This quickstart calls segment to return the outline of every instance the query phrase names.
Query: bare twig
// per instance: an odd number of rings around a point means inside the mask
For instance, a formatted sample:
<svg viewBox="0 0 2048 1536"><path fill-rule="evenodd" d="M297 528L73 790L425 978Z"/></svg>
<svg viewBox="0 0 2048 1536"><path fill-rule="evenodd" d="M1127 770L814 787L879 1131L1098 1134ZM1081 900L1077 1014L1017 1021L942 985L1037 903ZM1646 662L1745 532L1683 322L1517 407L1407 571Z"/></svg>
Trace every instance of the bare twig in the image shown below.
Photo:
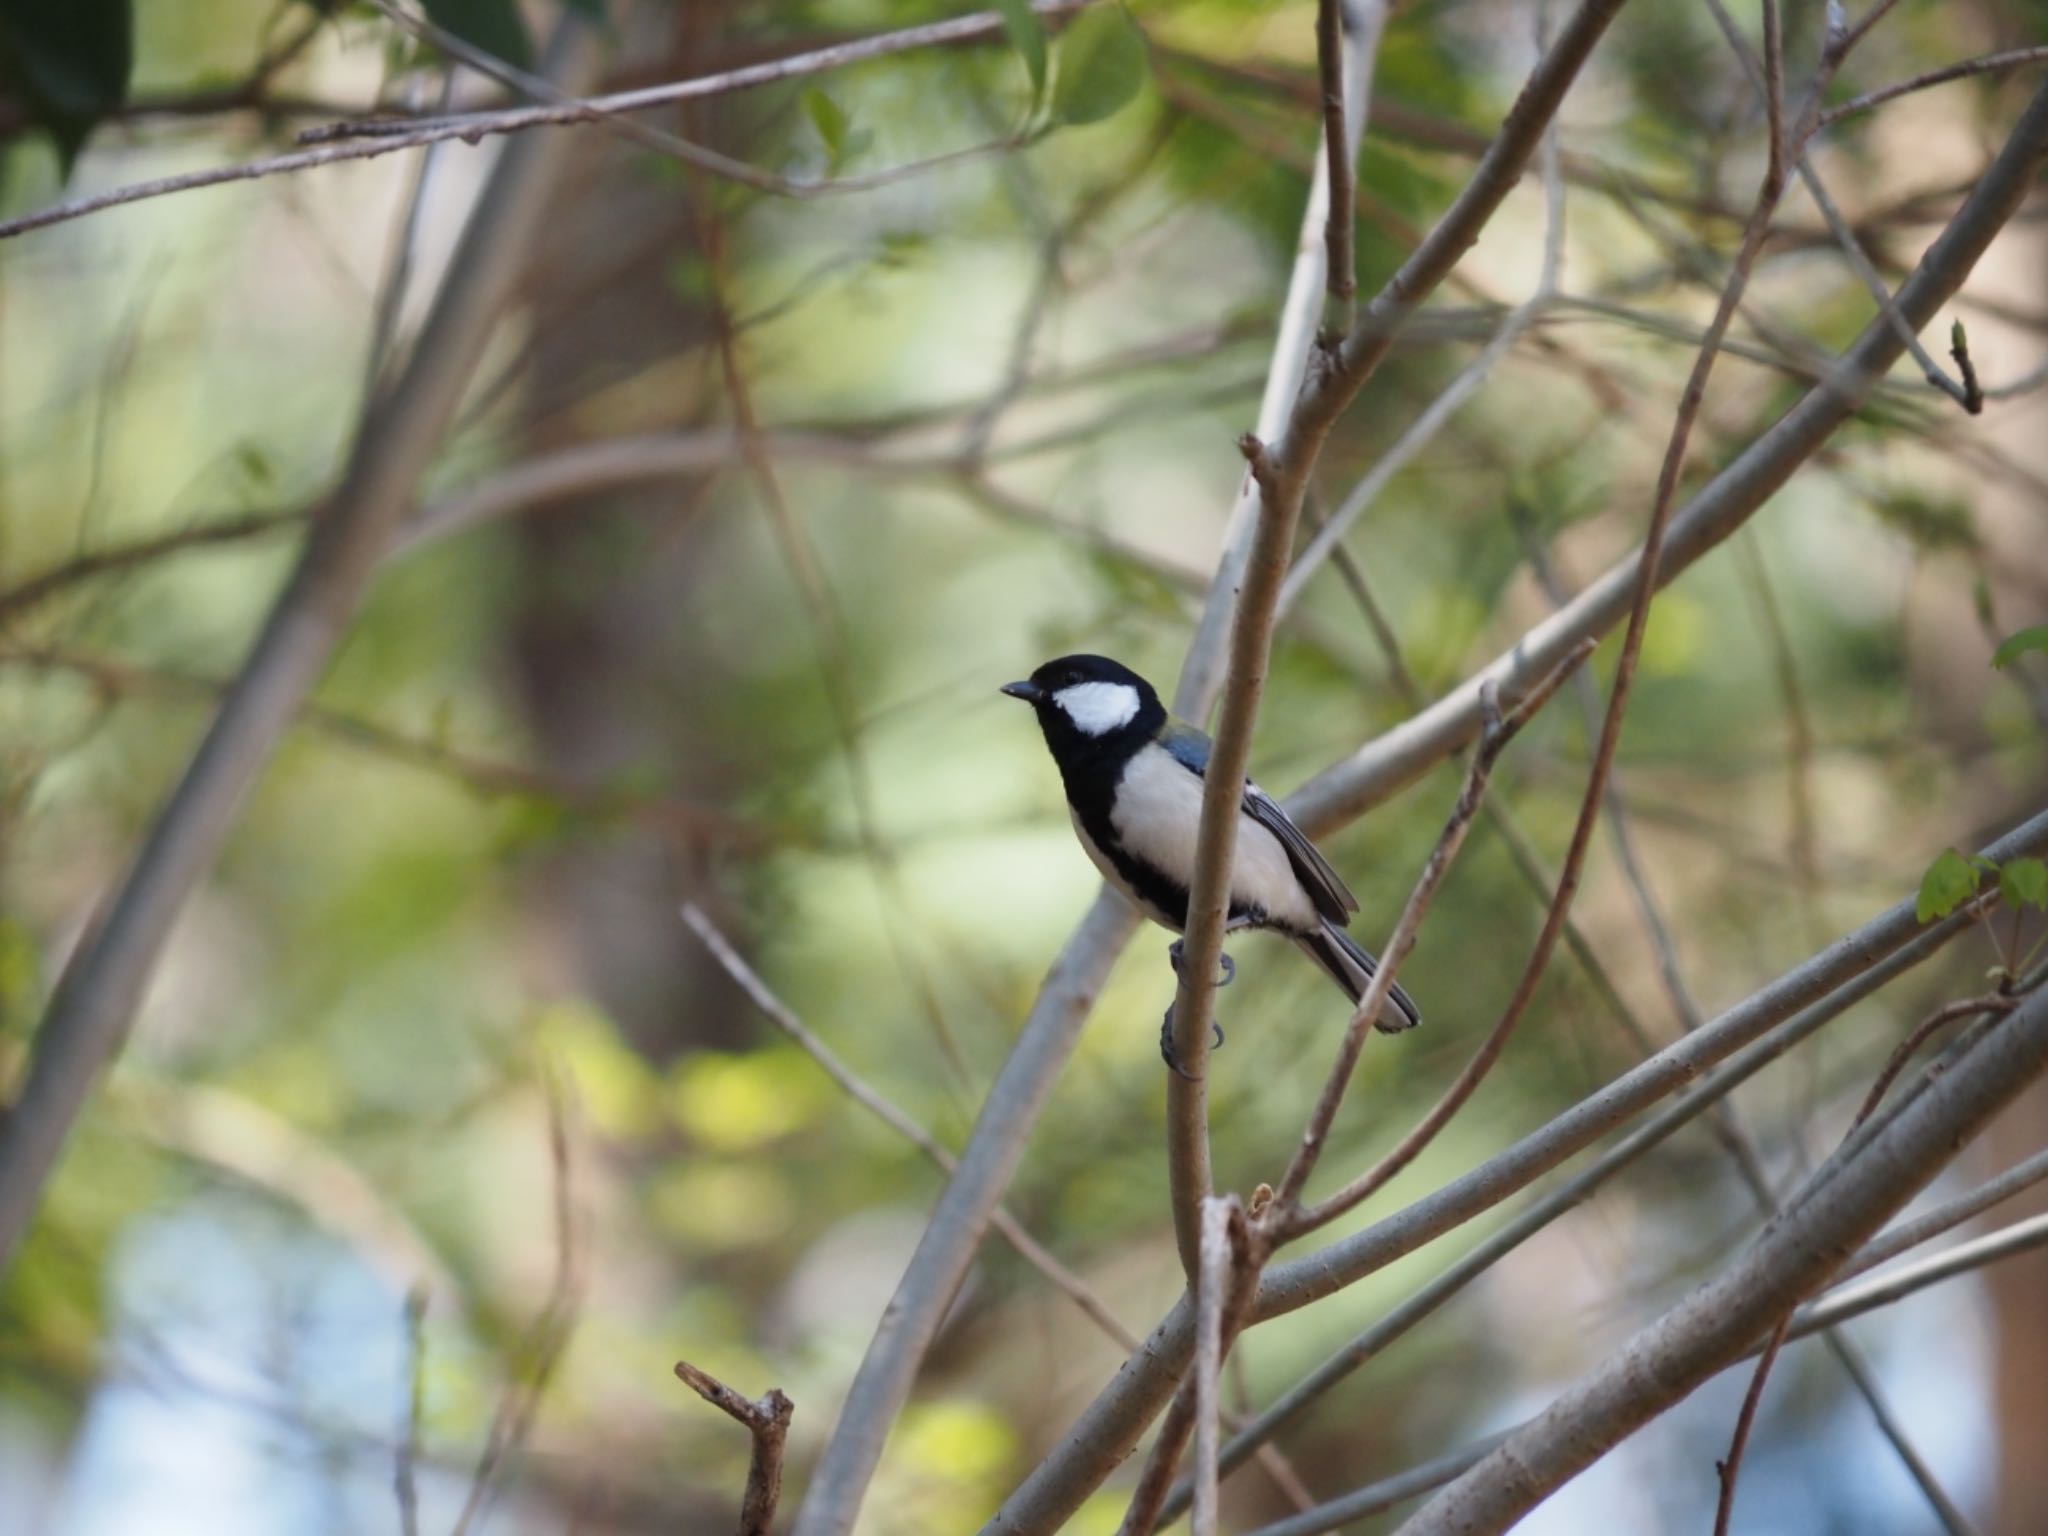
<svg viewBox="0 0 2048 1536"><path fill-rule="evenodd" d="M312 147L255 161L153 179L62 202L0 223L0 240L131 203L232 182L245 181L378 156L456 139L468 142L543 126L597 122L635 111L835 69L856 62L920 48L996 36L1004 24L1000 13L985 12L870 37L697 79L599 97L555 101L527 107L420 122L358 121L309 132ZM804 184L756 173L768 190L798 195L865 190L899 177L894 171L871 176ZM1093 0L1032 0L1042 14L1060 15L1089 4ZM732 175L735 164L716 157L722 164L705 168ZM920 163L923 170L957 155Z"/></svg>
<svg viewBox="0 0 2048 1536"><path fill-rule="evenodd" d="M1555 44L1540 60L1488 153L1451 208L1376 297L1342 345L1324 351L1325 366L1309 376L1277 444L1250 437L1244 444L1258 495L1257 533L1242 570L1231 638L1229 678L1204 787L1203 813L1173 1018L1173 1048L1190 1076L1173 1075L1168 1084L1169 1147L1175 1227L1185 1271L1195 1270L1195 1210L1208 1189L1203 1065L1226 907L1229 867L1250 744L1281 587L1309 475L1335 422L1383 362L1400 321L1439 285L1520 178L1575 77L1621 4L1621 0L1584 0Z"/></svg>
<svg viewBox="0 0 2048 1536"><path fill-rule="evenodd" d="M1593 646L1587 642L1572 653L1506 716L1501 717L1490 698L1482 702L1491 716L1451 813L1380 956L1380 963L1351 1019L1337 1057L1280 1185L1266 1226L1291 1238L1323 1225L1352 1206L1344 1192L1308 1211L1298 1209L1299 1198L1315 1167L1362 1050L1364 1039L1389 995L1400 965L1414 946L1422 922L1481 805L1496 761L1518 732L1592 653Z"/></svg>
<svg viewBox="0 0 2048 1536"><path fill-rule="evenodd" d="M521 1344L512 1377L495 1410L463 1505L449 1536L464 1536L481 1522L495 1493L498 1476L529 1438L543 1395L575 1328L581 1281L574 1207L574 1186L565 1087L551 1068L542 1069L548 1118L552 1197L554 1266L547 1296Z"/></svg>
<svg viewBox="0 0 2048 1536"><path fill-rule="evenodd" d="M1203 1208L1197 1312L1197 1337L1195 1371L1195 1477L1192 1522L1193 1536L1216 1536L1218 1516L1217 1458L1221 1415L1220 1378L1225 1347L1224 1320L1227 1293L1234 1286L1234 1273L1247 1262L1249 1242L1243 1207L1235 1195L1207 1199Z"/></svg>
<svg viewBox="0 0 2048 1536"><path fill-rule="evenodd" d="M1790 1337L1797 1338L1842 1323L1944 1280L2048 1243L2048 1213L2021 1221L1857 1285L1828 1292L1795 1316ZM1843 1271L1851 1274L1862 1266L1862 1251ZM1874 1243L1866 1253L1881 1246Z"/></svg>
<svg viewBox="0 0 2048 1536"><path fill-rule="evenodd" d="M1789 1311L1770 1334L1739 1411L1727 1455L1716 1465L1719 1487L1713 1536L1728 1536L1741 1465L1754 1425L1763 1390L1771 1369L1785 1341L1792 1319Z"/></svg>
<svg viewBox="0 0 2048 1536"><path fill-rule="evenodd" d="M1356 140L1347 132L1344 76L1346 65L1343 0L1318 0L1316 39L1325 158L1325 178L1329 191L1326 225L1326 289L1339 325L1350 328L1357 287L1354 249Z"/></svg>
<svg viewBox="0 0 2048 1536"><path fill-rule="evenodd" d="M705 1400L747 1428L753 1440L747 1482L738 1527L738 1536L770 1536L781 1489L783 1453L795 1405L779 1388L772 1388L758 1401L748 1399L687 1361L676 1361L674 1373Z"/></svg>
<svg viewBox="0 0 2048 1536"><path fill-rule="evenodd" d="M681 915L721 967L773 1024L801 1048L850 1097L914 1145L941 1170L951 1175L958 1167L958 1158L910 1115L855 1073L788 1008L695 903L683 905ZM1116 1318L1099 1296L1030 1234L1006 1207L998 1204L991 1215L991 1223L1028 1263L1059 1289L1114 1340L1127 1349L1138 1348L1138 1341Z"/></svg>
<svg viewBox="0 0 2048 1536"><path fill-rule="evenodd" d="M1921 73L1899 82L1858 96L1825 110L1820 116L1819 127L1824 129L1847 117L1858 114L1905 95L1963 78L1988 73L1995 73L2048 61L2048 46L2032 46L2001 51Z"/></svg>
<svg viewBox="0 0 2048 1536"><path fill-rule="evenodd" d="M2001 993L1993 993L1951 1003L1935 1010L1915 1027L1894 1049L1872 1085L1852 1121L1852 1129L1868 1120L1905 1067L1928 1039L1947 1025L1965 1019L2010 1012L2016 1005L2014 997Z"/></svg>

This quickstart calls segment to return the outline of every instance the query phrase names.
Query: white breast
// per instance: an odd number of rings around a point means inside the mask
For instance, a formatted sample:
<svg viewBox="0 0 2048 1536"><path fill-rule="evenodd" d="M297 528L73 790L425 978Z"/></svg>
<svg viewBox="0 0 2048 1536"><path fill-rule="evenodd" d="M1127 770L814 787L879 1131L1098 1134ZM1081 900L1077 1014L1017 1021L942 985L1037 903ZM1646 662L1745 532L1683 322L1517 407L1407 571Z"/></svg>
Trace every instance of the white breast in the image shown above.
<svg viewBox="0 0 2048 1536"><path fill-rule="evenodd" d="M1147 745L1129 761L1116 793L1112 822L1124 847L1141 860L1171 874L1184 885L1192 882L1204 782L1158 746ZM1240 814L1232 878L1232 903L1262 908L1268 919L1288 927L1312 929L1318 921L1312 904L1297 878L1283 846L1269 831ZM1105 862L1091 849L1099 866Z"/></svg>

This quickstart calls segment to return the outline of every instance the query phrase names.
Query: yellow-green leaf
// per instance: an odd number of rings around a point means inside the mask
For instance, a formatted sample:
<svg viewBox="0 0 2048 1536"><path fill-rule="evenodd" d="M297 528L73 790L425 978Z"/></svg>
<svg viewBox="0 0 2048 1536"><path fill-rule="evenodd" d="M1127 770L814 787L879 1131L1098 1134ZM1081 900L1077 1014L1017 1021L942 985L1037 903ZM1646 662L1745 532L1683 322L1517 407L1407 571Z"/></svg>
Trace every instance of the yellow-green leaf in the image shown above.
<svg viewBox="0 0 2048 1536"><path fill-rule="evenodd" d="M2016 908L2030 905L2048 911L2048 865L2038 858L2008 860L1999 870L2000 895L2007 905Z"/></svg>
<svg viewBox="0 0 2048 1536"><path fill-rule="evenodd" d="M2022 630L2010 636L1998 646L1992 659L1994 667L2005 668L2022 655L2031 652L2048 652L2048 624Z"/></svg>
<svg viewBox="0 0 2048 1536"><path fill-rule="evenodd" d="M1082 126L1106 119L1125 107L1138 93L1147 72L1147 51L1137 28L1120 6L1110 5L1085 11L1064 34L1058 50L1059 67L1052 103L1054 117L1068 126Z"/></svg>
<svg viewBox="0 0 2048 1536"><path fill-rule="evenodd" d="M1948 915L1978 890L1980 874L1972 862L1953 849L1947 849L1931 864L1923 878L1916 902L1916 919L1923 923Z"/></svg>

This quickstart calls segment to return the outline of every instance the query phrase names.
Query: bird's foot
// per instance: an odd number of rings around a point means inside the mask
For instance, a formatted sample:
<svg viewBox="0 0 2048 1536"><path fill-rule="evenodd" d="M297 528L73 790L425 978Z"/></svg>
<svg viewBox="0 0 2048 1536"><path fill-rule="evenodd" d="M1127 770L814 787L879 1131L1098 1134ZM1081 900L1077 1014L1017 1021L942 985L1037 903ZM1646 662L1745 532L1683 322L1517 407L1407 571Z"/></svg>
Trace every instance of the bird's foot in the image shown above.
<svg viewBox="0 0 2048 1536"><path fill-rule="evenodd" d="M1160 1037L1160 1048L1162 1059L1171 1071L1188 1081L1200 1081L1201 1077L1187 1071L1181 1064L1175 1051L1173 1042L1174 1026L1174 1009L1170 1006L1163 1016ZM1222 1047L1226 1037L1220 1022L1212 1020L1212 1050Z"/></svg>
<svg viewBox="0 0 2048 1536"><path fill-rule="evenodd" d="M1220 976L1214 986L1219 990L1228 986L1235 980L1235 961L1226 953L1219 953ZM1184 942L1176 939L1169 947L1169 956L1172 967L1177 976L1181 974L1184 955Z"/></svg>

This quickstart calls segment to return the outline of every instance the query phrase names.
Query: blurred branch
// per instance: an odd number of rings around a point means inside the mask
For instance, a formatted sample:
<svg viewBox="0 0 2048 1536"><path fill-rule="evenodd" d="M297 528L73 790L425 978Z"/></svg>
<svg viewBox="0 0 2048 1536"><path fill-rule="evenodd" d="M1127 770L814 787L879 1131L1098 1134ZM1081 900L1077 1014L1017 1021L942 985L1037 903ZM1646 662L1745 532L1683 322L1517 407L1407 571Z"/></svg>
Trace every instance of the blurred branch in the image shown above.
<svg viewBox="0 0 2048 1536"><path fill-rule="evenodd" d="M849 1096L915 1146L949 1176L957 1170L958 1158L899 1106L861 1079L781 1001L696 904L690 903L681 908L682 917L719 964L773 1024L799 1046ZM1118 1320L1098 1295L1030 1234L1006 1206L995 1205L989 1221L1026 1261L1072 1301L1113 1340L1128 1350L1138 1348L1138 1341Z"/></svg>
<svg viewBox="0 0 2048 1536"><path fill-rule="evenodd" d="M309 539L233 688L115 895L66 965L40 1025L28 1077L0 1127L0 1273L17 1252L51 1170L97 1076L118 1049L170 927L186 896L211 866L244 797L337 646L459 400L518 276L533 228L550 212L553 184L567 147L560 135L524 141L499 159L464 232L411 361L392 391L367 411L341 487ZM551 67L572 85L594 78L599 54L594 32L573 18L565 20L550 51Z"/></svg>
<svg viewBox="0 0 2048 1536"><path fill-rule="evenodd" d="M2048 1178L2048 1150L2043 1150L1966 1194L1881 1234L1847 1262L1836 1279L1845 1280L1865 1272L1958 1225Z"/></svg>
<svg viewBox="0 0 2048 1536"><path fill-rule="evenodd" d="M407 1402L394 1471L394 1489L400 1513L401 1536L419 1536L417 1473L425 1395L425 1357L424 1324L428 1293L417 1285L408 1291L405 1308Z"/></svg>
<svg viewBox="0 0 2048 1536"><path fill-rule="evenodd" d="M2048 1214L2031 1217L1875 1278L1862 1285L1830 1291L1794 1317L1789 1337L1797 1339L1860 1316L1939 1282L2048 1243ZM1855 1273L1878 1261L1865 1257L1880 1245L1874 1244L1854 1257L1843 1273Z"/></svg>
<svg viewBox="0 0 2048 1536"><path fill-rule="evenodd" d="M1824 1282L1847 1255L1931 1179L1949 1159L2048 1064L2048 994L2024 1004L1871 1138L1830 1157L1742 1257L1561 1394L1546 1410L1443 1491L1400 1528L1406 1536L1503 1531L1564 1481L1742 1354L1789 1304Z"/></svg>
<svg viewBox="0 0 2048 1536"><path fill-rule="evenodd" d="M455 139L473 144L484 138L541 126L602 123L626 113L834 69L850 63L929 46L1000 34L1004 18L991 11L862 39L698 79L580 100L576 91L538 105L425 121L376 119L331 125L300 136L310 147L260 160L158 178L59 203L0 223L0 240L135 202L232 182L251 180L398 152ZM701 149L692 159L706 169L745 180L759 189L796 197L862 191L900 179L905 170L921 171L999 146L971 149L871 175L805 184L758 172ZM1093 0L1032 0L1035 10L1059 16Z"/></svg>
<svg viewBox="0 0 2048 1536"><path fill-rule="evenodd" d="M1312 834L1360 815L1472 738L1478 727L1478 688L1483 679L1495 681L1505 702L1550 668L1579 639L1604 633L1622 616L1635 589L1639 561L1632 558L1607 571L1561 612L1527 630L1508 651L1435 703L1318 776L1288 800L1287 809ZM1904 350L1893 326L1881 316L1871 322L1834 370L1672 516L1657 575L1666 584L1743 524L1853 415L1880 376ZM2030 191L2036 169L2048 147L2048 92L2036 96L1988 170L1896 296L1895 307L1911 326L1923 325L1956 293L1981 255Z"/></svg>
<svg viewBox="0 0 2048 1536"><path fill-rule="evenodd" d="M1967 77L1988 73L1998 73L2048 61L2048 46L2034 46L2001 51L1921 73L1899 82L1858 96L1823 111L1818 125L1824 129L1845 118L1868 110L1905 95Z"/></svg>
<svg viewBox="0 0 2048 1536"><path fill-rule="evenodd" d="M495 1410L463 1505L451 1529L450 1536L464 1536L484 1520L502 1470L526 1444L548 1385L574 1331L581 1289L568 1118L567 1088L551 1068L543 1067L542 1077L549 1138L554 1265L548 1292L520 1347L513 1375Z"/></svg>
<svg viewBox="0 0 2048 1536"><path fill-rule="evenodd" d="M750 1401L689 1362L676 1361L674 1373L705 1400L748 1428L753 1440L746 1488L738 1528L738 1536L770 1536L781 1487L783 1453L795 1404L779 1389L772 1389L758 1401Z"/></svg>

